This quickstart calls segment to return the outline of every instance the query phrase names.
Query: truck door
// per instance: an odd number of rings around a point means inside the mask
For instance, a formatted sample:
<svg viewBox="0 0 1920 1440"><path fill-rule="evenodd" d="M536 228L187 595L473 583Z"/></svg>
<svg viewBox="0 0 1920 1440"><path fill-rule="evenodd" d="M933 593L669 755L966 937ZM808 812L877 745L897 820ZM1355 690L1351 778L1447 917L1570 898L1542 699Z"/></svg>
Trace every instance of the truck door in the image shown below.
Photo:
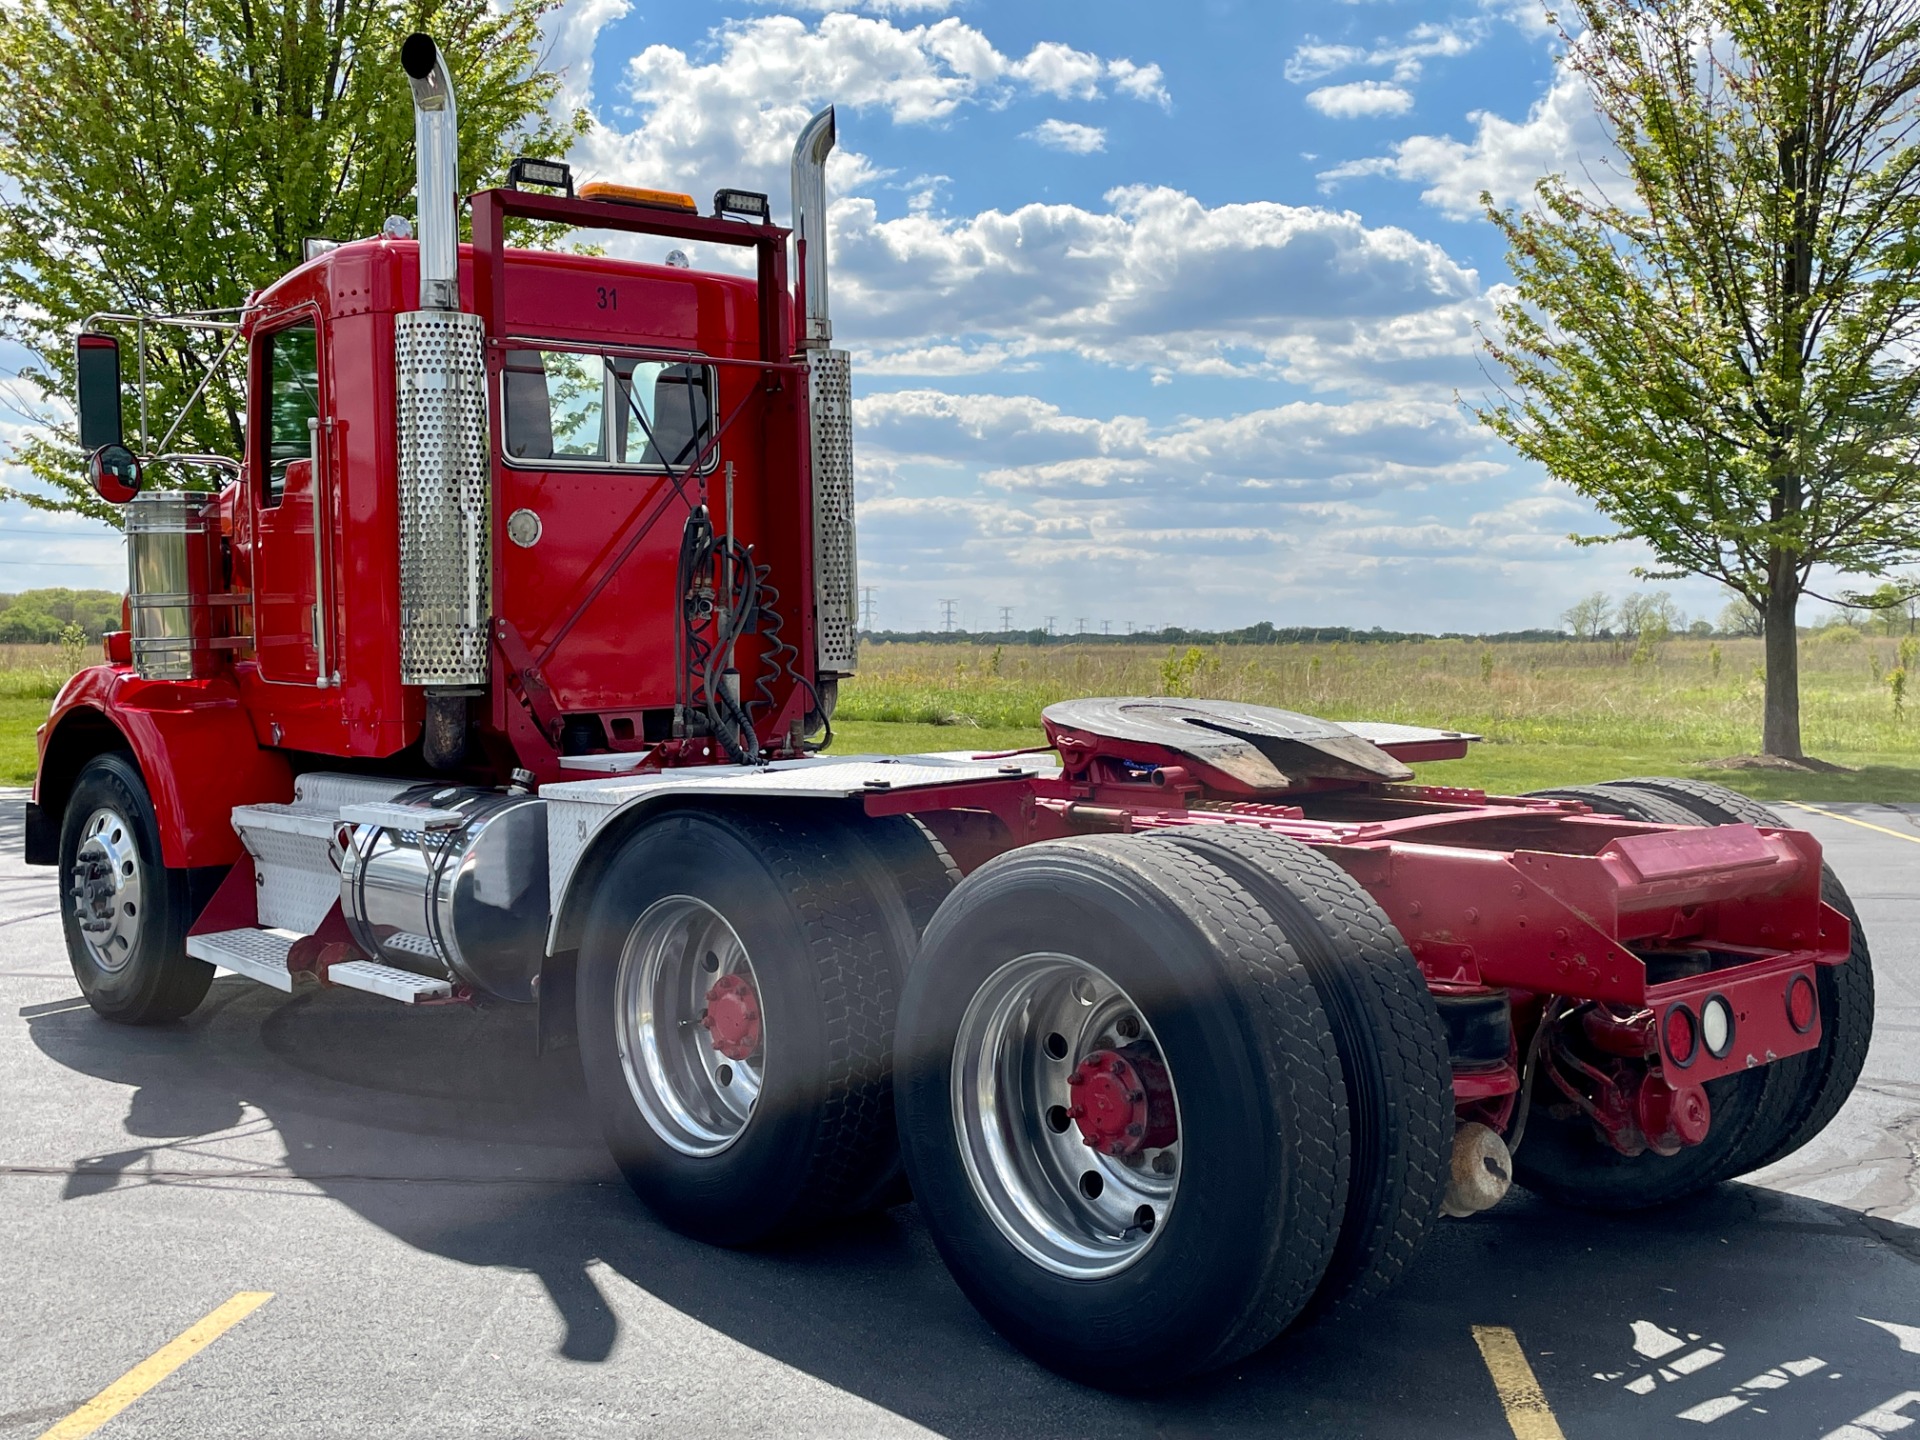
<svg viewBox="0 0 1920 1440"><path fill-rule="evenodd" d="M256 516L253 566L255 651L261 678L270 682L313 685L321 679L320 656L327 648L319 586L325 532L326 448L323 418L320 342L315 320L309 315L255 337L251 466Z"/></svg>

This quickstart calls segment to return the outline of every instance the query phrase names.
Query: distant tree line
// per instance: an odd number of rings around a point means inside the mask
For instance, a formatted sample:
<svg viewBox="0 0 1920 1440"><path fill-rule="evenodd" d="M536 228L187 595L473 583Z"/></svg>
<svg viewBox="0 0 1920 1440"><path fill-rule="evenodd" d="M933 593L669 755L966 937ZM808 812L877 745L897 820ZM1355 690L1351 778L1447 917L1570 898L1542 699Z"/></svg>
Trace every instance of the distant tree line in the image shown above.
<svg viewBox="0 0 1920 1440"><path fill-rule="evenodd" d="M113 591L47 588L0 595L0 644L52 644L75 638L67 632L76 627L85 639L98 641L106 631L121 628L121 593Z"/></svg>
<svg viewBox="0 0 1920 1440"><path fill-rule="evenodd" d="M1303 626L1281 627L1265 621L1237 629L1209 630L1172 626L1156 630L1137 630L1129 634L1083 633L1050 633L1042 628L995 631L862 631L865 639L883 643L983 643L1043 646L1080 645L1198 645L1357 644L1466 640L1494 643L1541 643L1568 640L1568 632L1556 629L1533 629L1485 634L1463 632L1427 633L1331 626L1311 627Z"/></svg>

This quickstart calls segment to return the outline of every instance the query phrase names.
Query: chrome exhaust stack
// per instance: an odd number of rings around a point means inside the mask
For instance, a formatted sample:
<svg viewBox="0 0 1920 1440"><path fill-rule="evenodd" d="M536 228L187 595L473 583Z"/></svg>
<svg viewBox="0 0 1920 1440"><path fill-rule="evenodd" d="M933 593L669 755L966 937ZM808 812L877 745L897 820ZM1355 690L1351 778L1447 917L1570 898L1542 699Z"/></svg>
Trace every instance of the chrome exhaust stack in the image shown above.
<svg viewBox="0 0 1920 1440"><path fill-rule="evenodd" d="M805 295L803 330L798 342L808 361L812 449L816 662L821 710L830 714L839 676L853 673L857 657L857 584L851 427L850 361L846 351L832 348L829 297L825 165L836 141L835 111L829 107L815 115L799 134L791 164L792 222L796 239L805 243L801 272Z"/></svg>
<svg viewBox="0 0 1920 1440"><path fill-rule="evenodd" d="M417 230L420 264L420 306L424 309L457 310L459 306L457 263L458 128L457 105L444 59L430 35L415 31L402 42L401 61L412 91L415 121Z"/></svg>
<svg viewBox="0 0 1920 1440"><path fill-rule="evenodd" d="M799 133L791 163L792 222L795 238L806 246L803 271L806 308L804 332L800 339L801 348L811 350L830 346L832 335L829 313L825 175L826 160L836 143L835 109L831 106L816 114Z"/></svg>
<svg viewBox="0 0 1920 1440"><path fill-rule="evenodd" d="M458 259L457 109L448 69L432 37L416 32L402 42L401 59L413 96L416 138L420 309L395 316L400 523L401 683L429 687L424 759L435 769L457 765L465 738L467 697L487 684L491 591L491 491L485 383L485 333L481 316L460 310Z"/></svg>

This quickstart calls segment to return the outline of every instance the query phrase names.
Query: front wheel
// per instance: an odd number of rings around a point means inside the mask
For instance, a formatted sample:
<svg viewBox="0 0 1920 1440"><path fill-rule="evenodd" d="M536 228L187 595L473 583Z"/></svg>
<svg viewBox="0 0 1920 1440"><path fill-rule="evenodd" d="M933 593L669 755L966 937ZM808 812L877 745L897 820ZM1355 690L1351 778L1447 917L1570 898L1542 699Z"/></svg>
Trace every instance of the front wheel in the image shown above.
<svg viewBox="0 0 1920 1440"><path fill-rule="evenodd" d="M131 758L111 753L91 759L79 772L64 813L58 854L63 927L73 973L89 1005L105 1019L129 1025L154 1024L183 1017L199 1005L212 983L213 966L185 954L185 937L193 918L191 872L164 866L157 819L146 784Z"/></svg>
<svg viewBox="0 0 1920 1440"><path fill-rule="evenodd" d="M904 1160L932 1236L961 1288L990 1322L1040 1362L1087 1383L1113 1388L1149 1388L1231 1362L1273 1339L1313 1297L1335 1249L1348 1185L1348 1114L1338 1052L1307 968L1256 897L1206 856L1161 838L1126 837L1037 843L990 862L961 884L933 920L903 995L896 1090Z"/></svg>

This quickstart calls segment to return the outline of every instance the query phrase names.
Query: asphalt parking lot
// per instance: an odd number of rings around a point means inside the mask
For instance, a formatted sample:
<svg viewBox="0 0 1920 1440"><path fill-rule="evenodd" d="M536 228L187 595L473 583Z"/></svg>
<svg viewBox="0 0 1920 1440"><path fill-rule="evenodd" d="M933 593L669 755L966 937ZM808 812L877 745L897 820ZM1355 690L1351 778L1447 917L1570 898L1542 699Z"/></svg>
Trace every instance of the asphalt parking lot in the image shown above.
<svg viewBox="0 0 1920 1440"><path fill-rule="evenodd" d="M1846 1111L1812 1147L1746 1182L1663 1214L1608 1222L1516 1196L1476 1220L1447 1222L1405 1286L1358 1319L1298 1333L1232 1371L1148 1400L1114 1398L1057 1381L1001 1342L950 1283L911 1205L786 1253L717 1253L666 1232L631 1201L585 1118L571 1053L537 1060L524 1012L449 1007L417 1011L344 990L293 998L226 976L187 1023L143 1032L100 1023L80 1000L63 956L51 874L19 863L20 801L0 799L0 1437L38 1437L237 1295L243 1314L101 1428L102 1436L900 1436L1281 1434L1302 1437L1497 1437L1513 1433L1473 1329L1510 1328L1551 1410L1520 1415L1528 1435L1874 1438L1920 1421L1920 807L1832 806L1789 812L1820 837L1862 914L1875 950L1880 1018L1865 1077Z"/></svg>

